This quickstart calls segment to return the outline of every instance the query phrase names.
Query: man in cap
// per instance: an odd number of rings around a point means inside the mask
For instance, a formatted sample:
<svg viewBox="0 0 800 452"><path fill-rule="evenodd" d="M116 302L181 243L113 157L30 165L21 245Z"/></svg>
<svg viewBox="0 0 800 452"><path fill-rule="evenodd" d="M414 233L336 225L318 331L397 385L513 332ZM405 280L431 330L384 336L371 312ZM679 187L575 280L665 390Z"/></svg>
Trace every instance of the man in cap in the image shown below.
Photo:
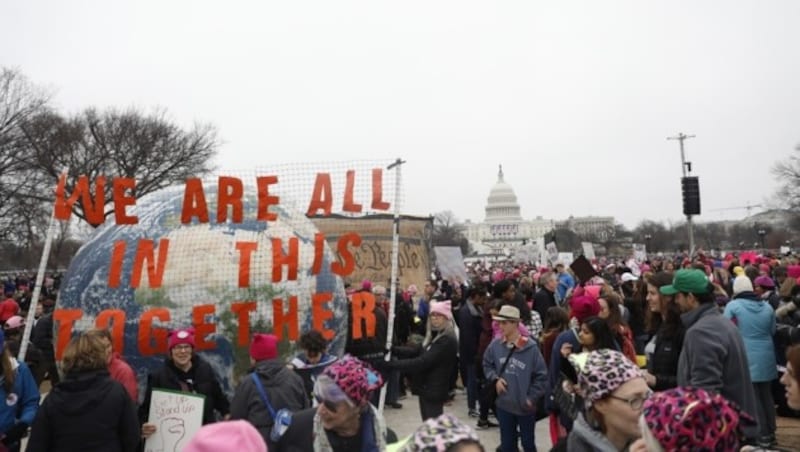
<svg viewBox="0 0 800 452"><path fill-rule="evenodd" d="M535 441L535 419L537 400L544 395L547 385L547 368L536 341L521 335L517 327L521 320L519 309L509 304L502 306L493 319L499 323L502 336L491 343L484 354L483 361L483 370L488 382L494 382L498 396L495 403L497 418L500 425L502 451L517 451L517 440L520 436L524 452L532 452L536 450Z"/></svg>
<svg viewBox="0 0 800 452"><path fill-rule="evenodd" d="M744 345L741 335L733 323L721 315L716 305L711 284L703 272L695 269L684 269L676 272L672 284L660 287L660 294L673 296L682 313L681 319L686 329L685 337L678 364L677 374L678 386L684 387L689 386L720 394L727 399L734 402L753 418L755 418L757 407ZM759 430L751 426L744 431L751 440L757 436Z"/></svg>

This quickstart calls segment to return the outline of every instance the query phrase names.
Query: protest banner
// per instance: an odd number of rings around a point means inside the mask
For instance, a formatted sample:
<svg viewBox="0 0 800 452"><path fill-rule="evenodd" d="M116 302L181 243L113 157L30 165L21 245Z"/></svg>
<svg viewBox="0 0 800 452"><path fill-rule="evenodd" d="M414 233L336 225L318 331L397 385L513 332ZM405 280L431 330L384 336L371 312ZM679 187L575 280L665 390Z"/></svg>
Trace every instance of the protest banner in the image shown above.
<svg viewBox="0 0 800 452"><path fill-rule="evenodd" d="M369 280L375 284L383 285L389 290L391 270L392 225L393 219L391 215L379 214L354 219L335 215L328 217L312 217L311 221L324 234L329 246L334 247L339 239L343 235L356 231L361 237L361 245L353 250L355 265L352 273L344 279L356 287L364 280ZM399 232L398 272L399 288L403 289L412 284L416 284L429 278L432 262L430 254L430 239L433 227L433 217L401 216Z"/></svg>
<svg viewBox="0 0 800 452"><path fill-rule="evenodd" d="M159 389L153 389L149 414L147 422L156 426L156 432L145 441L145 452L180 452L202 426L203 413L205 397L199 394Z"/></svg>
<svg viewBox="0 0 800 452"><path fill-rule="evenodd" d="M160 356L167 352L167 330L193 325L197 351L207 355L225 390L231 392L235 376L244 373L248 368L247 348L252 332L270 332L280 337L279 350L284 356L292 352L293 344L304 330L317 329L330 341L330 353L341 354L346 339L348 315L354 318L353 337L374 335L374 297L369 293L360 294L357 302L349 303L344 288L345 279L351 278L360 263L357 251L364 243L358 219L390 210L396 189L384 181L384 163L363 161L354 163L284 165L203 179L189 177L183 185L170 187L137 199L134 178L112 178L114 198L107 207L102 196L107 178L61 177L56 189L55 218L68 221L75 203L83 204L88 222L99 226L74 257L63 280L53 317L56 355L58 360L72 335L93 327L110 328L114 348L141 374L164 363ZM337 215L337 237L329 240L312 219L325 218ZM392 237L392 221L386 221L384 236ZM422 256L419 266L427 264Z"/></svg>

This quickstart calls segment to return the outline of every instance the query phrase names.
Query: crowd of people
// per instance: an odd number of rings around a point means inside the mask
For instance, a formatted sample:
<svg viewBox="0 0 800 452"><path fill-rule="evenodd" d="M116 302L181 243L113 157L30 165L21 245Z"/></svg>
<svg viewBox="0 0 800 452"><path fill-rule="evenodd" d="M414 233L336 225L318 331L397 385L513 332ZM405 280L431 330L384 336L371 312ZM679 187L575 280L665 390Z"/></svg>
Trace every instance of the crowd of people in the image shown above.
<svg viewBox="0 0 800 452"><path fill-rule="evenodd" d="M305 331L296 344L299 354L286 361L279 353L279 338L270 334L254 333L249 346L250 372L240 378L230 399L211 365L197 351L192 327L177 328L168 334L168 352L162 366L148 374L146 387L138 387L135 373L113 349L110 332L96 328L73 336L57 369L52 350L53 281L36 311L33 331L24 362L17 360L31 282L5 281L6 299L0 303L0 319L3 323L0 392L7 402L0 410L0 450L17 451L26 435L28 451L137 451L160 427L148 420L153 390L162 389L198 394L205 398L201 428L183 450L372 451L484 451L476 431L496 428L501 451L536 451L535 424L546 418L554 451L781 450L776 440L776 415L800 415L800 268L796 258L761 256L754 262L740 262L736 256L715 260L700 254L694 259L657 259L641 263L592 263L590 272L561 265L539 267L511 262L469 265L467 281L443 279L434 273L419 292L413 284L398 292L391 304L386 288L367 281L347 290L353 302L360 302L359 291L374 295L375 335L354 339L352 317L344 357L332 355L321 332ZM379 392L386 386L386 409L402 409L409 392L418 398L420 426L412 435L399 439L379 409ZM467 413L444 412L462 386L467 398ZM53 387L40 405L39 384L48 378ZM393 318L391 348L386 347L389 318Z"/></svg>

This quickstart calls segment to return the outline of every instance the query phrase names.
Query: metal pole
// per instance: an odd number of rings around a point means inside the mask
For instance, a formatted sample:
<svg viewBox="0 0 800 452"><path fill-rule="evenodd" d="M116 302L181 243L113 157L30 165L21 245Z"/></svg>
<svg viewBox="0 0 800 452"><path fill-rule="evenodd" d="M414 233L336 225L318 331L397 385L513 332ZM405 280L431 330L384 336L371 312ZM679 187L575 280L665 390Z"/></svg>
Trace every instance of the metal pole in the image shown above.
<svg viewBox="0 0 800 452"><path fill-rule="evenodd" d="M57 222L54 215L54 209L50 219L36 279L34 289L28 311L25 325L18 355L18 360L24 362L32 329L34 325L35 313L40 295L49 256ZM61 176L66 178L69 168L65 168L62 172Z"/></svg>
<svg viewBox="0 0 800 452"><path fill-rule="evenodd" d="M696 137L693 135L688 135L680 133L675 137L668 137L667 140L678 140L680 145L681 159L682 175L684 178L691 174L691 164L687 162L685 158L684 141L687 139ZM694 253L694 242L693 223L691 215L686 215L689 243L689 257L691 258Z"/></svg>
<svg viewBox="0 0 800 452"><path fill-rule="evenodd" d="M391 350L393 342L393 331L395 312L395 308L398 290L397 278L399 261L399 235L400 213L401 166L406 162L398 158L395 162L388 166L387 170L395 169L394 217L393 225L392 248L392 267L391 272L389 310L388 316L387 335L385 348L387 352L384 357L387 362L391 360ZM381 389L378 410L382 413L384 408L387 389L390 383L388 380Z"/></svg>

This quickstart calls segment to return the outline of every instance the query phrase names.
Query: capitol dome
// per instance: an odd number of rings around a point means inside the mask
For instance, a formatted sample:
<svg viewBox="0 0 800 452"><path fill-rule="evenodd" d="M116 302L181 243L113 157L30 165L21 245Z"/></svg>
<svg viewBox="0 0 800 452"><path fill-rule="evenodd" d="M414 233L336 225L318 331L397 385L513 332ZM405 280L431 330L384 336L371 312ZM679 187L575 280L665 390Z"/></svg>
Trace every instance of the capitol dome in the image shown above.
<svg viewBox="0 0 800 452"><path fill-rule="evenodd" d="M504 181L502 165L500 165L498 173L498 179L496 183L492 188L490 192L485 210L487 223L514 223L523 221L520 213L520 209L516 196L512 187Z"/></svg>

